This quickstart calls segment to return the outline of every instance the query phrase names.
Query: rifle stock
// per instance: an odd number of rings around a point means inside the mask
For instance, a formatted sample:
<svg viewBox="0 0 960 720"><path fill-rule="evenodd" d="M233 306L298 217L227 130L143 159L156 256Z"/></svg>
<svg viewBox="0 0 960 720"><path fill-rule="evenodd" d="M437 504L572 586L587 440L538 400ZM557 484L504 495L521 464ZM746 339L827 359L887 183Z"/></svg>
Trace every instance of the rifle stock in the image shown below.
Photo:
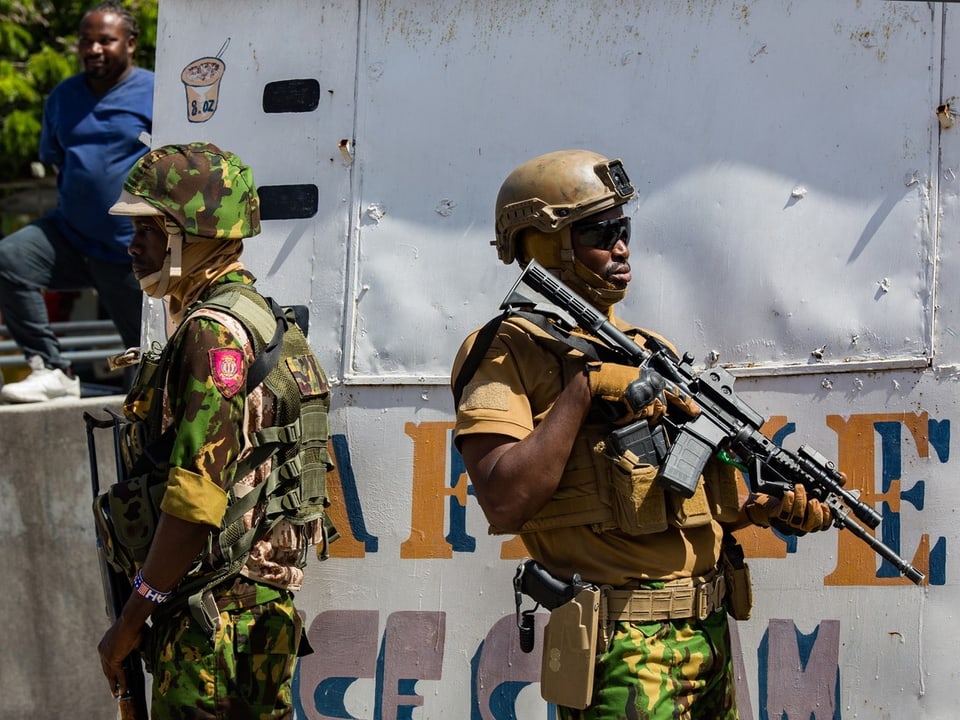
<svg viewBox="0 0 960 720"><path fill-rule="evenodd" d="M139 653L134 651L122 663L127 686L127 692L117 698L117 717L121 720L147 720L148 716L144 672ZM115 570L108 562L99 534L97 533L96 541L107 616L112 622L118 618L127 599L132 591L131 585L125 576ZM94 433L96 429L112 428L114 432L114 444L115 460L118 478L123 478L123 466L119 448L119 439L117 433L118 417L112 414L109 419L99 419L84 411L83 416L86 427L88 453L90 461L91 484L94 503L100 494L99 471Z"/></svg>
<svg viewBox="0 0 960 720"><path fill-rule="evenodd" d="M831 508L835 528L847 528L913 582L920 585L925 575L871 534L860 522L874 530L882 518L873 508L860 501L857 495L843 488L843 477L832 462L809 446L802 446L795 453L778 446L759 431L765 419L733 391L734 377L725 368L715 367L698 372L693 367L693 357L687 353L679 362L661 349L652 352L642 347L613 325L609 319L535 261L531 260L501 305L501 309L536 304L519 291L524 284L571 317L579 327L605 343L624 363L652 369L697 403L701 411L696 418L674 424L674 438L658 477L664 487L686 497L693 495L705 465L711 457L718 455L744 469L752 491L779 496L801 483L810 494Z"/></svg>

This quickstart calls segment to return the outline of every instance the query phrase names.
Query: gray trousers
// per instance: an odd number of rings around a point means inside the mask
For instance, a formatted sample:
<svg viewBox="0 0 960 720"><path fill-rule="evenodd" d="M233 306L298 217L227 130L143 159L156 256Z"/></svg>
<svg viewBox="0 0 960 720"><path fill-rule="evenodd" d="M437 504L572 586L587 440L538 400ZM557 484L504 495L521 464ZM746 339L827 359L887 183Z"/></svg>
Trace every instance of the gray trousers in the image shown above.
<svg viewBox="0 0 960 720"><path fill-rule="evenodd" d="M101 302L117 328L125 347L140 346L142 291L129 263L114 263L97 260L84 255L60 234L53 222L42 218L0 240L0 311L3 321L16 343L27 357L40 356L47 367L65 369L70 365L62 358L59 343L51 327L41 289L64 290L96 289Z"/></svg>

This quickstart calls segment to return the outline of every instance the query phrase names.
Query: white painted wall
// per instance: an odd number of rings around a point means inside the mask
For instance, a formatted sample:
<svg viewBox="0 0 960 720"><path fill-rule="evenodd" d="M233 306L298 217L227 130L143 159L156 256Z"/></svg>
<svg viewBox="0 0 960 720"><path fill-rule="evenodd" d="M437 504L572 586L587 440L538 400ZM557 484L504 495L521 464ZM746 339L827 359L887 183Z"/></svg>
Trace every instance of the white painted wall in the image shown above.
<svg viewBox="0 0 960 720"><path fill-rule="evenodd" d="M795 546L751 540L756 602L753 620L738 624L743 718L950 718L954 712L957 583L948 548L958 542L950 425L958 412L957 269L959 125L941 132L935 109L958 91L958 7L936 3L871 0L663 0L657 3L404 0L353 3L280 0L270 3L161 1L154 144L210 139L247 160L261 186L316 185L318 210L311 217L265 221L262 236L248 242L247 258L266 290L285 302L310 302L312 343L337 384L332 424L337 436L343 539L328 563L313 565L301 600L318 653L302 662L298 683L299 712L305 718L549 718L537 691L537 659L517 654L510 583L518 554L510 538L491 538L448 441L453 407L445 382L453 355L466 333L493 315L516 276L490 248L494 198L504 176L521 161L550 150L579 146L622 158L640 193L627 209L635 219L634 284L621 315L664 333L701 359L713 351L746 376L737 386L758 411L796 424L785 445L809 442L839 463L884 518L880 536L929 574L921 589L892 577L846 532L803 538ZM190 123L181 72L194 59L215 54L230 39L220 56L226 65L213 117ZM294 79L317 80L318 104L310 112L264 113L266 85Z"/></svg>
<svg viewBox="0 0 960 720"><path fill-rule="evenodd" d="M769 366L809 364L811 350L825 346L825 362L924 360L931 352L934 238L939 140L934 110L940 102L941 8L915 2L775 2L549 3L387 2L351 3L204 4L187 12L177 0L165 0L161 15L155 143L211 138L245 156L262 184L313 183L319 187L319 211L311 220L269 222L260 241L249 243L266 283L311 299L326 319L317 345L337 348L339 326L346 327L343 359L330 362L349 383L435 382L444 377L459 339L497 306L513 270L499 266L489 247L493 203L500 181L515 165L534 154L564 147L586 147L621 157L641 193L631 210L639 228L633 262L642 271L623 312L662 328L699 356L715 349L728 364ZM179 71L193 59L214 54L227 40L218 109L206 123L189 123ZM267 114L261 104L265 84L297 78L317 79L322 97L314 112ZM283 40L266 41L261 32L264 22L284 26ZM354 161L345 163L338 145L345 138L353 145ZM711 282L690 282L693 272Z"/></svg>

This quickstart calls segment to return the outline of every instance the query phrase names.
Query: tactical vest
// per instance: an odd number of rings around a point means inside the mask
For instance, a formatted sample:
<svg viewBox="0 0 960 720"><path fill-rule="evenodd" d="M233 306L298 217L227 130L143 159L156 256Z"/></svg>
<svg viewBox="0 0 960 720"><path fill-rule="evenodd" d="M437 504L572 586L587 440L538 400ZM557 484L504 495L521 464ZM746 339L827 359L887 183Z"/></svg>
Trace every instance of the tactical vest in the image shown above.
<svg viewBox="0 0 960 720"><path fill-rule="evenodd" d="M175 589L174 600L187 598L194 608L207 590L240 573L253 546L283 519L304 530L314 520L322 526L321 559L326 559L327 545L338 537L325 512L327 472L332 469L327 447L328 433L329 388L325 374L294 319L293 309L282 309L244 283L227 283L215 287L212 295L188 311L187 317L226 315L240 323L253 345L255 359L247 371L247 394L261 383L275 397L274 422L249 436L253 449L238 462L233 477L238 480L268 461L274 461L268 478L242 494L236 483L228 491L227 510L218 531L211 533L204 556ZM95 514L107 557L115 569L131 577L145 560L159 516L159 505L165 488L174 429L161 432L164 394L169 365L174 360L181 340L175 332L161 353L144 356L129 397L134 399L135 414L146 419L121 424L120 452L127 470L127 481L115 484L95 502ZM262 520L249 530L244 527L243 516L253 507L262 507ZM301 568L307 563L305 554L298 563Z"/></svg>
<svg viewBox="0 0 960 720"><path fill-rule="evenodd" d="M708 464L693 496L686 499L664 489L657 479L659 466L640 462L636 456L613 452L607 441L611 428L609 421L591 422L589 418L578 435L556 490L545 506L520 528L519 533L529 533L565 527L588 526L598 532L615 529L633 535L661 532L671 525L683 528L704 525L715 519L726 522L735 520L739 510L739 495L734 468L712 461ZM500 318L500 322L516 326L556 358L565 379L582 372L584 361L596 350L584 347L582 336L573 335L553 324L549 318L526 312L513 312ZM485 341L479 334L476 343L482 346L475 356L472 348L454 385L462 390L475 370L468 367L471 356L482 358L493 336L491 331ZM501 533L496 527L490 532Z"/></svg>

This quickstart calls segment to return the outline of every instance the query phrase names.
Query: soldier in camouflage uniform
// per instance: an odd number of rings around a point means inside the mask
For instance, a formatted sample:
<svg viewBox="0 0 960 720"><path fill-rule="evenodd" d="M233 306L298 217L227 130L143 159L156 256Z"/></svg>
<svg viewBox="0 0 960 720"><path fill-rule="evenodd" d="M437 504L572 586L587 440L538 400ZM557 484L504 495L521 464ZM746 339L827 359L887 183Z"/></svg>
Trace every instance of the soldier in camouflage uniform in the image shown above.
<svg viewBox="0 0 960 720"><path fill-rule="evenodd" d="M583 682L582 707L559 707L560 718L674 720L680 719L727 720L737 717L727 613L731 603L720 559L725 534L750 522L798 534L830 527L831 512L799 487L781 499L758 495L740 499L733 468L716 462L708 464L693 496L688 500L663 489L655 480L659 468L625 452L614 452L604 440L614 428L641 418L653 429L667 416L684 420L700 412L692 400L674 392L646 392L661 387L651 372L607 361L596 341L584 348L588 334L575 331L571 340L549 319L512 315L498 324L494 333L476 331L464 341L450 376L457 405L455 440L493 533L519 533L531 557L568 584L576 573L602 590L593 684ZM621 163L585 150L549 152L520 165L504 181L496 202L496 244L501 261L525 266L532 258L551 271L641 345L676 353L665 338L621 321L613 312L632 278L629 260L630 221L622 208L636 193ZM563 667L567 657L552 658L551 667ZM584 676L589 676L591 657L586 657ZM541 677L541 692L551 700Z"/></svg>
<svg viewBox="0 0 960 720"><path fill-rule="evenodd" d="M255 357L253 337L233 315L203 305L225 288L252 288L255 279L241 264L242 239L260 233L259 202L251 171L237 156L209 144L163 146L145 155L131 171L112 213L132 216L136 233L130 248L134 271L145 293L165 300L175 329L154 372L161 380L147 378L142 361L138 381L125 400L124 413L141 437L171 437L159 462L163 489L154 536L143 563L137 563L134 589L119 619L106 633L97 648L111 689L117 696L126 690L121 663L138 646L153 677L152 718L287 718L292 716L291 682L298 654L304 651L302 620L294 607L293 592L301 587L306 547L323 541L319 520L295 525L284 518L254 544L239 574L228 576L203 597L215 602L208 627L188 605L177 588L223 564L217 554L218 530L232 504L254 490L271 474L274 458L249 469L248 453L259 429L271 427L284 399L262 382L250 391L245 384ZM290 366L295 386L304 398L329 397L324 374L308 348L292 356L285 341L279 367ZM255 528L266 514L262 502L242 515L244 528ZM162 392L162 413L154 400Z"/></svg>

